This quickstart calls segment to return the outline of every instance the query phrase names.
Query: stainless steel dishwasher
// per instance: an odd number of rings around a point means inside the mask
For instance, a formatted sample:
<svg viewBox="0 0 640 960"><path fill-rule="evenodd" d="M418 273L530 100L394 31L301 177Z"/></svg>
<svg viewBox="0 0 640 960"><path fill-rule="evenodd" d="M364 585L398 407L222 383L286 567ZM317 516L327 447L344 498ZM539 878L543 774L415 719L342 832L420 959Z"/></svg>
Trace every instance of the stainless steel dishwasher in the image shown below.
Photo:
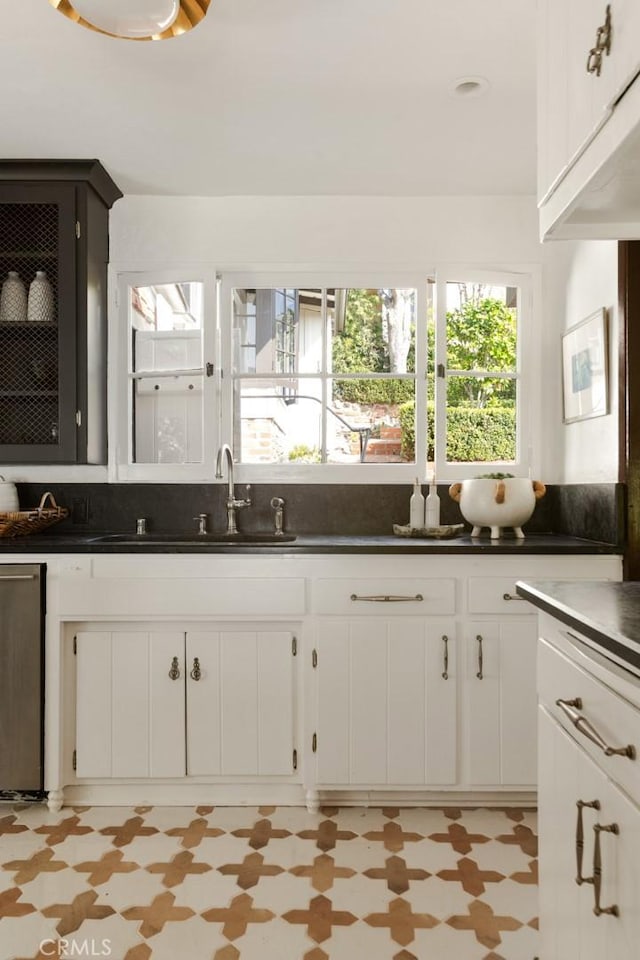
<svg viewBox="0 0 640 960"><path fill-rule="evenodd" d="M21 792L38 793L43 790L43 717L44 695L44 609L46 564L0 564L0 793Z"/></svg>

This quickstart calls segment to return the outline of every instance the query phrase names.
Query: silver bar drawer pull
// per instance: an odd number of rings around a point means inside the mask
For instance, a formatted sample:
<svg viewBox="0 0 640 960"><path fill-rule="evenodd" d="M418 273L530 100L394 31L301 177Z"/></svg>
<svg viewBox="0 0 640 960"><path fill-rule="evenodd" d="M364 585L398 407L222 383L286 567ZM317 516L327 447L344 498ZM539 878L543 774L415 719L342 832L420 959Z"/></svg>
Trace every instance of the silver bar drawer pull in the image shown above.
<svg viewBox="0 0 640 960"><path fill-rule="evenodd" d="M524 598L514 594L507 592L503 593L503 600L508 601L519 601L526 602Z"/></svg>
<svg viewBox="0 0 640 960"><path fill-rule="evenodd" d="M424 599L423 595L419 593L413 596L401 595L363 595L351 594L350 598L352 602L422 602Z"/></svg>
<svg viewBox="0 0 640 960"><path fill-rule="evenodd" d="M449 677L448 668L449 661L448 644L448 638L447 634L442 636L443 646L443 667L442 678L447 681Z"/></svg>
<svg viewBox="0 0 640 960"><path fill-rule="evenodd" d="M585 716L578 712L582 707L582 701L580 697L569 700L558 698L556 703L570 720L576 729L598 746L606 756L618 755L627 757L632 760L636 758L636 749L632 744L622 747L610 747Z"/></svg>
<svg viewBox="0 0 640 960"><path fill-rule="evenodd" d="M5 581L19 581L34 580L36 576L32 574L30 575L0 575L0 580Z"/></svg>
<svg viewBox="0 0 640 960"><path fill-rule="evenodd" d="M611 915L617 917L619 916L619 908L616 904L606 907L601 907L600 902L602 875L602 861L600 837L602 832L607 832L616 836L620 834L618 824L614 823L603 825L596 823L593 827L595 835L593 863L594 902L593 913L598 917L602 915Z"/></svg>

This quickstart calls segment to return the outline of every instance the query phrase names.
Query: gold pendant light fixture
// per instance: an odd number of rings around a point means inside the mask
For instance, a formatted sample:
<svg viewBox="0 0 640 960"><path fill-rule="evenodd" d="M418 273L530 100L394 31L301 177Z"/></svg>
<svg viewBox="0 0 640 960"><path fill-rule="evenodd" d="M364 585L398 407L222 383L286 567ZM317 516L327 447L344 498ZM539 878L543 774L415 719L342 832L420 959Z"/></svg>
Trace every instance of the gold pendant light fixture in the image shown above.
<svg viewBox="0 0 640 960"><path fill-rule="evenodd" d="M72 21L82 26L107 36L123 39L140 41L169 39L189 31L205 18L211 0L48 0L51 6Z"/></svg>

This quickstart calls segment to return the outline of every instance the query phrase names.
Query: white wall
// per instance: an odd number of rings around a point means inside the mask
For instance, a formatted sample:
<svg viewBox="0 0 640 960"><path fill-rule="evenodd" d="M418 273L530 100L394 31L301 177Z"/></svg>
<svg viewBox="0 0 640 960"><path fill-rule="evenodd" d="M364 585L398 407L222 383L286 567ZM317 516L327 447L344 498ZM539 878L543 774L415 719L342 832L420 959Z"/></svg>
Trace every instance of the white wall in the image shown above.
<svg viewBox="0 0 640 960"><path fill-rule="evenodd" d="M542 393L542 475L545 482L562 483L589 482L615 482L618 478L618 400L617 388L618 368L617 346L618 330L617 295L617 242L613 241L552 242L544 247L544 312L541 329L545 376ZM609 415L569 424L562 424L561 337L565 331L601 307L607 308L609 321L609 383L610 411Z"/></svg>
<svg viewBox="0 0 640 960"><path fill-rule="evenodd" d="M220 269L284 266L314 267L363 265L430 269L436 262L485 263L496 265L540 263L543 251L538 241L537 213L533 197L431 197L409 198L327 197L220 197L206 198L124 197L111 211L111 261L119 267L139 261L154 263L197 261L211 262Z"/></svg>

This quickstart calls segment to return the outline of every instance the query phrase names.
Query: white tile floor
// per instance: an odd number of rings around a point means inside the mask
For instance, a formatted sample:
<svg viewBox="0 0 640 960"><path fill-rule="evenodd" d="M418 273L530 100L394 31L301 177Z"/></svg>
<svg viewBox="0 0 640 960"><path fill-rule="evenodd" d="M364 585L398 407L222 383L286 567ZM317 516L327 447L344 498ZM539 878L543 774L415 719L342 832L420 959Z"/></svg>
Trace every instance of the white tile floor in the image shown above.
<svg viewBox="0 0 640 960"><path fill-rule="evenodd" d="M537 852L535 812L528 810L468 809L325 808L315 816L300 808L126 807L69 808L56 815L35 804L0 807L0 960L42 960L70 956L109 957L113 960L518 960L533 960L537 951Z"/></svg>

